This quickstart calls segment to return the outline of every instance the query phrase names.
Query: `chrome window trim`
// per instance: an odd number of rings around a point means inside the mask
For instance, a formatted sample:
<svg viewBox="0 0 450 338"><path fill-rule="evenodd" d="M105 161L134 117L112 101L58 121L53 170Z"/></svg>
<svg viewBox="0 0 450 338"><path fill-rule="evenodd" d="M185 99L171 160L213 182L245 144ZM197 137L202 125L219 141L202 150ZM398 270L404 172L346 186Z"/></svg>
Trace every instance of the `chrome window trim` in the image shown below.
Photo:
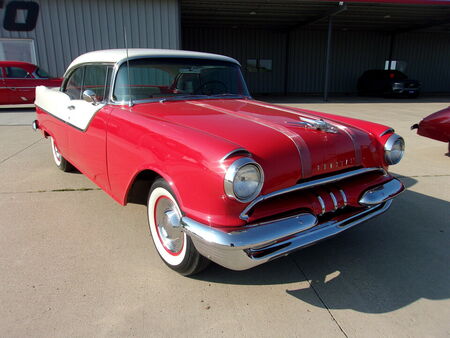
<svg viewBox="0 0 450 338"><path fill-rule="evenodd" d="M189 59L208 60L215 61L214 59L202 58L197 58L194 56L172 56L168 57L154 56L140 56L136 56L125 58L115 63L114 66L112 76L111 87L109 96L108 103L114 105L127 105L131 102L127 101L114 101L113 96L116 82L117 74L121 66L128 61L139 59L159 59L163 58L176 59ZM135 104L160 102L162 98L155 98L153 99L149 99L133 100L132 103ZM246 83L241 71L241 77L246 90L250 94ZM242 66L239 63L229 62L230 64L239 66L240 71ZM243 95L241 96L251 99L251 95L247 96ZM229 61L216 60L222 62L226 63Z"/></svg>
<svg viewBox="0 0 450 338"><path fill-rule="evenodd" d="M257 197L260 193L262 189L264 182L264 173L262 167L255 161L251 158L247 157L243 157L236 160L230 165L225 174L224 181L224 190L227 196L238 201L242 203L246 203L251 201ZM260 181L258 187L252 195L245 199L242 199L235 195L234 189L234 185L233 183L237 173L240 169L247 165L253 165L259 170L260 174Z"/></svg>
<svg viewBox="0 0 450 338"><path fill-rule="evenodd" d="M74 72L78 69L82 67L93 65L98 66L104 66L108 67L109 66L114 68L115 64L110 62L84 62L86 63L82 63L78 64L65 72L60 88L60 92L66 93L65 92L65 87L67 83L68 80ZM100 103L104 103L109 104L109 97L111 93L111 89L112 87L109 88L110 93L108 93L107 97L105 97L103 101L99 102ZM113 69L110 81L110 85L112 85L112 77L114 73ZM82 83L84 87L84 82L85 70L83 73L83 79ZM105 82L105 88L106 86L106 80ZM108 72L107 70L107 74L108 76Z"/></svg>
<svg viewBox="0 0 450 338"><path fill-rule="evenodd" d="M296 191L321 185L335 182L355 176L371 172L377 171L381 172L385 175L387 175L386 170L380 167L374 167L370 168L362 168L332 176L327 177L314 180L298 184L291 187L272 192L268 194L259 196L254 200L242 211L240 215L240 219L247 221L249 217L248 213L254 206L263 201L277 196Z"/></svg>

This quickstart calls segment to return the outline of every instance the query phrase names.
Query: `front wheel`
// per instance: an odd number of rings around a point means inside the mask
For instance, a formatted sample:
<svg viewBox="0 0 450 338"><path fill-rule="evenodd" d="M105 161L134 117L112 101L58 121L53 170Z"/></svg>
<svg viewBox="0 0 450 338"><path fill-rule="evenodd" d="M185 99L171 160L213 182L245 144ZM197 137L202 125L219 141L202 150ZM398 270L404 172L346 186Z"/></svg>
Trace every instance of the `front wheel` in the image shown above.
<svg viewBox="0 0 450 338"><path fill-rule="evenodd" d="M172 269L185 276L195 274L207 267L209 260L201 255L196 249L191 240L182 230L180 222L182 214L170 186L162 179L157 179L152 186L148 198L148 218L150 230L154 244L162 260Z"/></svg>
<svg viewBox="0 0 450 338"><path fill-rule="evenodd" d="M71 164L71 163L66 160L61 154L55 142L53 137L50 137L51 141L51 145L54 162L59 169L65 172L69 172L73 170L74 168Z"/></svg>

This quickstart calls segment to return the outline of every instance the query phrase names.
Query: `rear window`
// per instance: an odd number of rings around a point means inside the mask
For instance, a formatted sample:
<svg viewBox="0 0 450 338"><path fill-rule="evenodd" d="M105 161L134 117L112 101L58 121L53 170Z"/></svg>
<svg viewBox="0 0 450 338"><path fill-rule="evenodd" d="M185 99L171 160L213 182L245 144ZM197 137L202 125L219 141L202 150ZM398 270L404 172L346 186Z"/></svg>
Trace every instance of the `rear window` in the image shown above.
<svg viewBox="0 0 450 338"><path fill-rule="evenodd" d="M5 67L6 75L7 78L25 78L30 77L29 73L25 70L23 68L17 67Z"/></svg>
<svg viewBox="0 0 450 338"><path fill-rule="evenodd" d="M50 78L50 75L44 70L40 68L38 68L35 72L38 77L43 78Z"/></svg>

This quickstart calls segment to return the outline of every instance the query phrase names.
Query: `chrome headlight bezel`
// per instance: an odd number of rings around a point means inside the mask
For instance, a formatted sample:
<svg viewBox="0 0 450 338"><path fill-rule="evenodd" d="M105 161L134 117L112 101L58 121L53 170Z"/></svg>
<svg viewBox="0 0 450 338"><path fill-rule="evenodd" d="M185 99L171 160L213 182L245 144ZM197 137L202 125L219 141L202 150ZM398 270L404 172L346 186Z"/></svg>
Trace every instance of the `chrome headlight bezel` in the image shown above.
<svg viewBox="0 0 450 338"><path fill-rule="evenodd" d="M242 203L247 203L255 199L260 193L262 189L264 182L264 173L262 168L257 162L250 158L246 157L244 158L240 158L236 160L230 165L225 174L224 183L224 190L227 196L238 201ZM255 167L258 170L260 178L257 188L250 196L244 199L236 195L234 187L234 181L239 171L243 168L250 165Z"/></svg>
<svg viewBox="0 0 450 338"><path fill-rule="evenodd" d="M404 155L405 147L405 143L403 138L397 134L394 134L389 137L384 146L384 156L385 160L388 165L394 165L399 163L403 157ZM399 158L397 159L393 159L392 152L394 146L399 143L401 144L401 154Z"/></svg>

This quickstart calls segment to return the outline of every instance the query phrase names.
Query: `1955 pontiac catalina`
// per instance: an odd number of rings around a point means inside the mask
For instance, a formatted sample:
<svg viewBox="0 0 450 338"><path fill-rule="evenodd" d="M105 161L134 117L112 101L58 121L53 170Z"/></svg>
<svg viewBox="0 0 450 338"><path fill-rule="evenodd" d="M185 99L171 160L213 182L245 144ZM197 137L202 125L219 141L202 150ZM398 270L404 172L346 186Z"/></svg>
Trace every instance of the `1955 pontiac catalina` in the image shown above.
<svg viewBox="0 0 450 338"><path fill-rule="evenodd" d="M350 118L263 103L251 98L236 60L221 55L173 50L140 49L92 51L75 59L67 69L60 89L36 88L36 103L37 120L33 122L34 129L39 129L50 139L54 161L61 170L66 171L77 168L122 205L132 202L147 204L149 227L157 252L169 267L185 275L197 273L211 261L234 270L248 269L337 234L386 211L390 206L393 198L404 189L402 183L387 172L388 166L400 162L404 152L404 141L390 127Z"/></svg>

